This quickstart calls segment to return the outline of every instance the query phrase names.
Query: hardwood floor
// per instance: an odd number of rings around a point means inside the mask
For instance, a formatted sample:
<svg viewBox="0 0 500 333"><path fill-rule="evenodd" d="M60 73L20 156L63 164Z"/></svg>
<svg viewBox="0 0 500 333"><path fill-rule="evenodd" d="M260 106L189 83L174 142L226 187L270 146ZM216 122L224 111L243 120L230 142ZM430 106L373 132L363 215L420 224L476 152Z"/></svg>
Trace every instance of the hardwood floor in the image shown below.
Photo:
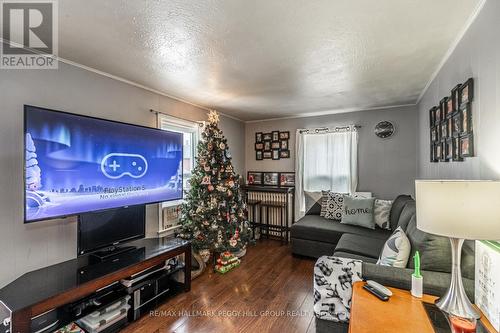
<svg viewBox="0 0 500 333"><path fill-rule="evenodd" d="M240 266L225 275L218 274L209 269L201 276L192 281L191 292L181 294L170 300L157 309L156 315L147 315L129 326L123 332L129 333L144 332L161 333L174 332L178 333L197 332L224 333L241 332L257 332L261 333L272 332L287 332L315 333L313 309L313 268L315 260L293 257L289 246L280 245L279 241L263 240L250 247Z"/></svg>

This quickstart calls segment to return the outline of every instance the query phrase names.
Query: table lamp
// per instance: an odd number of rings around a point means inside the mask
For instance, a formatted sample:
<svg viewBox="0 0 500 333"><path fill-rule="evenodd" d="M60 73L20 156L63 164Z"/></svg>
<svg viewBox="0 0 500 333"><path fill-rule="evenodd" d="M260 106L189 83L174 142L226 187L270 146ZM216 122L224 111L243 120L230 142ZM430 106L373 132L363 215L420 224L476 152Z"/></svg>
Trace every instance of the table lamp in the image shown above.
<svg viewBox="0 0 500 333"><path fill-rule="evenodd" d="M445 295L440 298L436 304L441 310L449 314L465 318L480 318L480 314L473 306L466 294L463 286L461 274L461 258L462 246L465 239L472 240L500 240L500 181L446 181L436 180L430 181L416 180L416 208L417 228L428 233L449 237L452 249L452 270L451 283Z"/></svg>

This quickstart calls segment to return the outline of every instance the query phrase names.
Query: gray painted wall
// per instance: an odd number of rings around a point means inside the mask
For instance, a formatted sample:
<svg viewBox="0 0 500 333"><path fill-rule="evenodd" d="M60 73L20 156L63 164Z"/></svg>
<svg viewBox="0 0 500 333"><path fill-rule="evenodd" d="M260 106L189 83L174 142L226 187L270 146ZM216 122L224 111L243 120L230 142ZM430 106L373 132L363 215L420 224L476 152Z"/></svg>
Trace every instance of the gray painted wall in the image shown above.
<svg viewBox="0 0 500 333"><path fill-rule="evenodd" d="M61 63L59 70L0 70L0 167L2 171L0 177L0 263L0 287L25 272L76 257L76 227L75 218L42 222L29 225L23 225L23 104L30 104L65 111L154 127L156 123L156 116L148 111L154 109L179 117L192 120L206 120L206 111L100 75ZM225 117L221 117L221 127L227 136L236 169L239 173L244 167L244 123ZM149 236L154 236L158 229L158 205L149 205L147 213L147 231Z"/></svg>
<svg viewBox="0 0 500 333"><path fill-rule="evenodd" d="M496 0L488 0L481 11L424 95L418 106L419 114L419 140L418 177L424 179L499 179L500 173L500 114L499 110L500 102L500 45L497 41L500 30L500 2ZM464 81L469 77L473 77L475 81L475 97L472 105L473 115L473 123L476 157L467 159L463 162L433 163L429 162L430 147L429 142L429 119L428 110L444 97L449 95L451 90L455 85Z"/></svg>
<svg viewBox="0 0 500 333"><path fill-rule="evenodd" d="M377 197L391 199L397 195L403 193L413 194L413 184L416 174L416 125L417 117L416 106L345 113L323 116L286 119L271 121L265 121L246 124L246 171L295 171L295 131L300 128L331 127L352 124L363 126L359 131L358 170L359 182L358 191L372 191ZM290 141L291 159L256 161L254 145L256 132L269 132L273 130L290 131ZM391 139L381 139L375 136L373 131L376 124L384 120L389 120L396 126L396 134ZM322 160L319 155L318 160Z"/></svg>

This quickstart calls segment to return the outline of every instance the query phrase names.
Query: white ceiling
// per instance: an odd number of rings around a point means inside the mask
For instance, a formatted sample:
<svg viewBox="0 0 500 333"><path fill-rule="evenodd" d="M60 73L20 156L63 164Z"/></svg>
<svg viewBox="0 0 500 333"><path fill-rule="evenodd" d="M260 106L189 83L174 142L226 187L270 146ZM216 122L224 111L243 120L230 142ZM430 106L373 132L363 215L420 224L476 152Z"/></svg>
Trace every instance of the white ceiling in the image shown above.
<svg viewBox="0 0 500 333"><path fill-rule="evenodd" d="M271 118L335 110L379 107L414 103L473 12L480 0L271 0L170 0L65 0L59 2L59 53L61 57L114 75L191 102L218 110L244 120Z"/></svg>

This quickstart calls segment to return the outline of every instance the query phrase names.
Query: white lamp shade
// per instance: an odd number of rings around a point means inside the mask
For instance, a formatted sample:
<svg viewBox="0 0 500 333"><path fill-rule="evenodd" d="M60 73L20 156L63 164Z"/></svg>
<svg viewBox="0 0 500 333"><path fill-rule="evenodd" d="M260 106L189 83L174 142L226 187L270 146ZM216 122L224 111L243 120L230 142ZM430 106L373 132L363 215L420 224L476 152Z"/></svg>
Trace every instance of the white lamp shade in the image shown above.
<svg viewBox="0 0 500 333"><path fill-rule="evenodd" d="M496 181L430 181L416 180L416 208L417 228L428 233L456 238L476 240L500 240L500 182Z"/></svg>

